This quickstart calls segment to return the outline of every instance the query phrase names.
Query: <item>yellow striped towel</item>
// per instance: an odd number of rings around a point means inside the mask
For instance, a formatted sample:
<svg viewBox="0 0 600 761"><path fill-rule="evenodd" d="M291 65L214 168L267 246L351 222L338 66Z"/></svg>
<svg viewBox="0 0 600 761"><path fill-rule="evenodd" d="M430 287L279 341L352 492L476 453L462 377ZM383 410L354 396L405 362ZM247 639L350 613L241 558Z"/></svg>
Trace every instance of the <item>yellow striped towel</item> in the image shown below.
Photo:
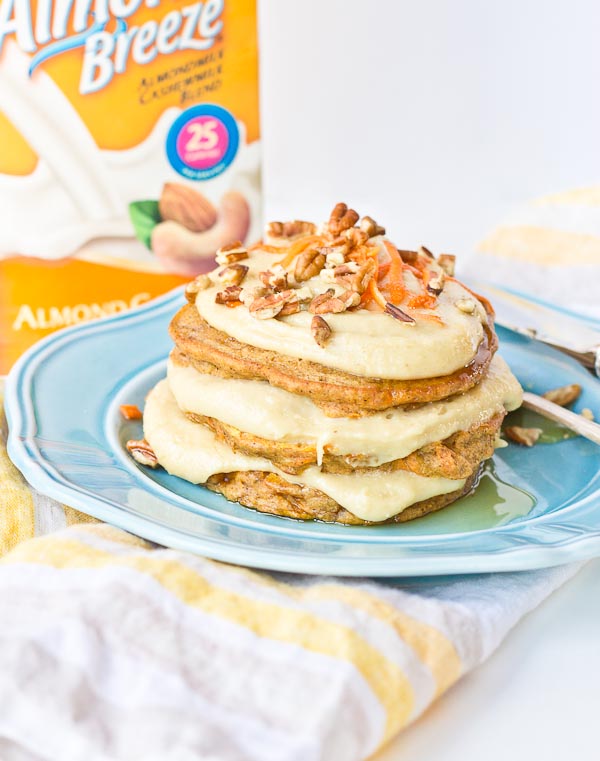
<svg viewBox="0 0 600 761"><path fill-rule="evenodd" d="M0 759L40 761L361 761L418 716L462 675L488 657L515 623L578 570L572 566L533 572L444 579L383 581L329 578L256 572L151 545L120 530L96 522L31 490L9 461L4 447L5 423L0 423L0 641ZM475 274L539 294L543 282L546 297L568 306L575 292L578 307L600 315L597 296L600 267L600 189L555 195L530 204L487 238L474 262Z"/></svg>
<svg viewBox="0 0 600 761"><path fill-rule="evenodd" d="M286 575L252 571L156 546L102 523L86 523L81 515L31 491L8 459L3 436L0 440L1 517L0 616L0 758L39 761L325 761L359 761L368 757L421 713L458 678L488 657L513 625L575 572L573 566L538 572L393 582Z"/></svg>

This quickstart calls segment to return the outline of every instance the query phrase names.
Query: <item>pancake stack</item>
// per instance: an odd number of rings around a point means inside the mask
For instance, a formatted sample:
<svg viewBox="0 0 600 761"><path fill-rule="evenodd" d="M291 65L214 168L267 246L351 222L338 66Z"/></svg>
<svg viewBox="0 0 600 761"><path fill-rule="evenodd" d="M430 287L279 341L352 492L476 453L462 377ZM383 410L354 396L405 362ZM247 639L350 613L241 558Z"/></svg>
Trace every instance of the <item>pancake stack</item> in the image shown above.
<svg viewBox="0 0 600 761"><path fill-rule="evenodd" d="M238 242L217 252L217 269L192 281L186 290L188 303L174 316L169 330L175 345L169 360L167 377L149 393L144 414L144 443L154 462L173 474L205 486L249 508L288 517L355 524L410 520L448 505L474 488L482 463L493 454L504 415L522 402L520 386L502 359L497 356L492 307L454 278L454 256L435 256L424 246L417 251L397 249L374 220L338 204L322 227L301 221L269 223L263 241L247 249Z"/></svg>

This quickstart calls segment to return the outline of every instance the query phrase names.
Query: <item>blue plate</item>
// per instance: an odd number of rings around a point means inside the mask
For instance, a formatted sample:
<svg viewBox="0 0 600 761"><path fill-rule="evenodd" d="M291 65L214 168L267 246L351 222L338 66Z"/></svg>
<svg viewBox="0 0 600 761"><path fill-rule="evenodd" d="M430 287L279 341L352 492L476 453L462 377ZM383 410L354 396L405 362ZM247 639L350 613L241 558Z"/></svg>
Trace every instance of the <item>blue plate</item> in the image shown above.
<svg viewBox="0 0 600 761"><path fill-rule="evenodd" d="M512 445L495 453L494 468L497 478L511 485L493 503L487 498L494 485L491 472L486 473L474 494L437 513L405 524L353 527L292 520L255 512L168 474L139 467L125 451L124 441L141 435L139 423L122 421L118 405L125 403L142 405L146 392L165 372L166 357L172 346L166 330L171 317L184 301L180 289L136 310L56 333L28 350L13 369L8 379L6 401L10 427L9 454L31 484L42 492L91 515L156 542L233 563L274 570L356 576L398 576L507 571L544 567L600 554L600 448L581 438L526 449ZM526 338L500 329L502 353L526 388L537 391L576 381L585 389L577 405L600 411L600 383L567 356Z"/></svg>

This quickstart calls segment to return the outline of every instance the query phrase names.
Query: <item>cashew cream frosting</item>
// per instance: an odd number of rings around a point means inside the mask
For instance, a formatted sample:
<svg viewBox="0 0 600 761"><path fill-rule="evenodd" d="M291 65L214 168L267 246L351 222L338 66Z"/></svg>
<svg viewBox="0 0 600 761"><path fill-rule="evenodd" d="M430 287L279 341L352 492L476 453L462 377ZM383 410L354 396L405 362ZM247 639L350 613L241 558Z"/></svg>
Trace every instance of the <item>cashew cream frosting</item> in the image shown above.
<svg viewBox="0 0 600 761"><path fill-rule="evenodd" d="M264 382L221 377L202 374L190 366L182 366L170 361L168 367L168 384L181 410L215 418L240 430L264 438L283 442L306 443L316 446L319 464L324 450L337 455L366 454L372 467L406 456L423 446L444 439L460 430L465 430L490 418L498 412L516 409L522 401L521 387L503 359L496 354L485 377L476 387L461 395L408 410L398 407L363 418L329 418L309 398L288 392Z"/></svg>
<svg viewBox="0 0 600 761"><path fill-rule="evenodd" d="M303 484L321 491L359 518L370 521L383 521L401 512L414 503L460 489L464 486L465 481L437 477L428 479L403 470L387 474L384 479L378 473L343 475L322 473L318 467L310 467L297 477L282 473L267 459L247 456L233 450L219 441L207 427L191 422L179 408L166 380L163 380L151 391L147 399L144 414L144 435L157 456L159 462L169 473L183 478L193 483L205 483L211 475L237 471L264 471L276 473L289 482Z"/></svg>
<svg viewBox="0 0 600 761"><path fill-rule="evenodd" d="M472 315L462 312L455 305L459 299L472 299L471 294L457 281L448 281L439 297L436 307L426 312L442 319L443 325L423 319L413 312L417 324L403 323L383 313L365 310L324 315L334 334L324 347L319 346L311 336L310 325L313 315L305 310L282 318L260 320L253 317L245 306L231 308L215 303L215 295L224 288L219 282L198 294L195 303L200 314L211 326L228 334L242 343L288 356L313 361L326 366L361 376L403 380L429 378L448 375L466 366L471 362L484 335L484 324L488 321L485 311L478 301ZM252 289L260 285L258 273L274 266L281 259L281 255L254 250L244 262L250 269L243 283L243 289ZM303 283L316 295L333 286L319 275ZM405 286L412 292L418 293L416 278L408 270L404 275Z"/></svg>

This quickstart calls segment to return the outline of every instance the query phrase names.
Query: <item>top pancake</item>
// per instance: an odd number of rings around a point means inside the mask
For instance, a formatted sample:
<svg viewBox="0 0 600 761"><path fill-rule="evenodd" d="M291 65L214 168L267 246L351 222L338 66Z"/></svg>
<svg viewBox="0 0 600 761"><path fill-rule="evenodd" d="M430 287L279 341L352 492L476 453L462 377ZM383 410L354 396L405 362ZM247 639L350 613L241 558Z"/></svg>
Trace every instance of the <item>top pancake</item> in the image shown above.
<svg viewBox="0 0 600 761"><path fill-rule="evenodd" d="M287 391L307 396L331 417L358 417L399 405L425 403L442 399L472 388L484 377L497 347L497 339L490 322L485 327L484 336L472 361L464 368L449 375L426 379L396 380L363 377L327 367L311 361L287 356L243 343L211 326L201 318L195 305L185 305L175 316L170 324L170 334L178 350L178 362L188 362L204 373L255 380L264 380Z"/></svg>
<svg viewBox="0 0 600 761"><path fill-rule="evenodd" d="M483 338L489 318L484 308L460 282L447 277L440 293L434 295L427 290L423 276L433 279L437 262L421 256L419 261L422 271L406 266L392 288L386 290L387 274L378 279L381 298L393 299L393 304L407 319L395 319L372 298L365 306L362 299L369 299L370 292L361 293L345 286L353 274L336 276L335 272L358 267L358 263L350 259L346 265L326 267L306 280L297 281L294 261L285 272L285 284L278 291L265 289L263 277L274 270L283 274L277 263L283 261L281 253L272 253L259 247L247 252L247 258L237 263L238 273L245 272L240 284L240 298L229 305L220 303L226 295L222 278L228 276L228 269L223 267L210 274L211 285L197 293L194 303L201 317L212 327L227 334L242 343L359 376L393 380L425 379L449 375L464 368L472 361ZM315 315L326 322L331 332L326 342L316 342L310 329ZM275 312L279 298L286 299L284 313ZM370 243L368 251L379 251L384 244L379 241ZM317 307L311 301L323 298L325 302ZM462 311L456 304L466 304L469 311ZM254 309L254 303L266 305L264 309ZM350 299L346 308L341 298ZM275 301L273 310L267 305Z"/></svg>
<svg viewBox="0 0 600 761"><path fill-rule="evenodd" d="M171 335L177 347L177 361L191 364L202 373L268 382L287 391L308 397L332 417L359 417L396 406L422 404L445 399L474 387L485 375L497 346L491 307L453 277L454 257L445 253L437 258L423 246L417 251L399 251L385 235L385 231L367 216L356 225L360 216L344 204L337 204L326 223L320 227L304 222L268 225L266 240L246 249L239 241L216 252L219 265L210 275L200 276L186 292L190 305L181 310L171 322Z"/></svg>

